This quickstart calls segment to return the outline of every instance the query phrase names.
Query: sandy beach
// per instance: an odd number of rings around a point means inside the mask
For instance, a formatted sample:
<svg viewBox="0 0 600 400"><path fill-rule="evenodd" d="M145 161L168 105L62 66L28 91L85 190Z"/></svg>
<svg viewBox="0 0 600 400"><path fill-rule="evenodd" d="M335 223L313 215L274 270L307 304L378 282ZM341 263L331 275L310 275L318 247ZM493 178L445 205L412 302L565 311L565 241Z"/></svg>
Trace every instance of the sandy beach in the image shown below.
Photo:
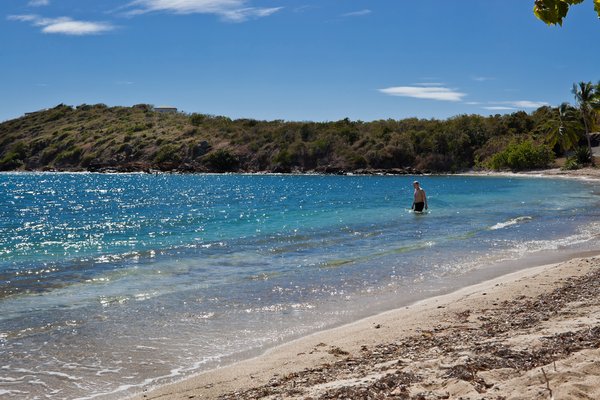
<svg viewBox="0 0 600 400"><path fill-rule="evenodd" d="M580 254L578 258L556 264L530 267L441 296L431 298L341 327L317 333L271 349L261 356L198 375L181 382L147 390L135 399L494 399L600 399L600 303L596 300L600 289L600 257L596 254ZM600 172L596 168L565 172L558 170L543 171L543 175L590 179L600 179Z"/></svg>

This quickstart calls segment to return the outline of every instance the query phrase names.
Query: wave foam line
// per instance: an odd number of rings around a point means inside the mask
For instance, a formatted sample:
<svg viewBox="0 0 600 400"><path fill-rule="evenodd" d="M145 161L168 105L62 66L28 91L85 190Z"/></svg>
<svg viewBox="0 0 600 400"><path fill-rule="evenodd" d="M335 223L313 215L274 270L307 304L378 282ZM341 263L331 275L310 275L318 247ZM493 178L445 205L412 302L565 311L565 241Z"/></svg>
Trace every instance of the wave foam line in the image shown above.
<svg viewBox="0 0 600 400"><path fill-rule="evenodd" d="M506 227L518 224L522 222L529 221L533 219L532 217L528 216L521 216L509 220L504 222L498 223L489 228L491 230L495 230L502 229Z"/></svg>

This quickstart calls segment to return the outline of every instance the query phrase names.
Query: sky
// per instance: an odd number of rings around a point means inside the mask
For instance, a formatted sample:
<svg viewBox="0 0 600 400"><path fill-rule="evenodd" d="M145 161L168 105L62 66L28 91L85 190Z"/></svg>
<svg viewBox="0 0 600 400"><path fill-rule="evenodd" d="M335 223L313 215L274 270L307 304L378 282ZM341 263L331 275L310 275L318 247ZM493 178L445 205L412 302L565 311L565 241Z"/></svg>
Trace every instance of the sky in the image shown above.
<svg viewBox="0 0 600 400"><path fill-rule="evenodd" d="M180 111L266 120L329 121L346 118L365 121L414 117L443 119L462 114L501 114L522 110L530 112L540 106L574 102L570 90L574 82L600 80L600 55L595 44L600 36L600 24L590 0L572 8L562 27L546 25L532 15L533 0L127 0L0 0L0 121L16 118L28 112L64 104L73 105L102 103L112 106L128 106L141 103L177 107Z"/></svg>

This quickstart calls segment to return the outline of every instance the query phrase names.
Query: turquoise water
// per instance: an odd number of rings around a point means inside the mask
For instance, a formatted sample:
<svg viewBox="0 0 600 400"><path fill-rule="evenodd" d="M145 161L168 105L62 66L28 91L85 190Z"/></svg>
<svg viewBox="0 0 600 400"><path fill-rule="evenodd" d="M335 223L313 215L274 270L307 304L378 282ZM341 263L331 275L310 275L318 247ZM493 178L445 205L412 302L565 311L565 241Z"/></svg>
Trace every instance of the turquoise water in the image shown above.
<svg viewBox="0 0 600 400"><path fill-rule="evenodd" d="M419 177L429 197L430 213L419 215L410 212L413 177L190 175L14 174L0 174L0 394L10 398L117 398L139 390L141 386L162 383L245 356L285 340L342 323L449 289L455 282L504 260L516 260L541 252L549 255L574 250L595 249L600 228L599 191L596 183L555 179L468 177Z"/></svg>

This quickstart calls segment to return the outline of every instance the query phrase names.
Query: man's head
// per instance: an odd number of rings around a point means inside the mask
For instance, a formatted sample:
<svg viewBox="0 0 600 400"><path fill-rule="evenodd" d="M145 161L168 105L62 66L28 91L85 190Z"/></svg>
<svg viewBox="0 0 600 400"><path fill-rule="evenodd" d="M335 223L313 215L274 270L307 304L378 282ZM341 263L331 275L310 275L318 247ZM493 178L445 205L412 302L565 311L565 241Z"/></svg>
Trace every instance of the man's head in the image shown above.
<svg viewBox="0 0 600 400"><path fill-rule="evenodd" d="M416 189L419 188L420 185L418 181L414 181L413 183L413 187Z"/></svg>

